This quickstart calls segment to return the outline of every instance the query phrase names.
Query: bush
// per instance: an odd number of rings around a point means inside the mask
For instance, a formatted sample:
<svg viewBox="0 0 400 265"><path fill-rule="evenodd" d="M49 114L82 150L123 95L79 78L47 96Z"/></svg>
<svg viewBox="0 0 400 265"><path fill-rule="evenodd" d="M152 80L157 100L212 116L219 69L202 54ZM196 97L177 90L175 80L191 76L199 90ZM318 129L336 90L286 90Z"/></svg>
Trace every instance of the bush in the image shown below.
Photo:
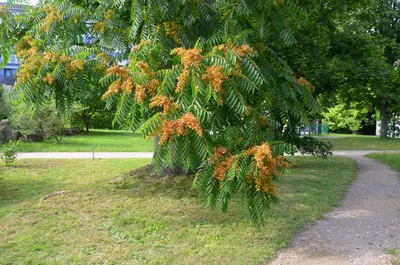
<svg viewBox="0 0 400 265"><path fill-rule="evenodd" d="M0 157L2 160L5 167L9 166L13 163L14 163L17 157L16 150L19 142L15 141L10 141L8 144L4 145L2 149L0 151Z"/></svg>
<svg viewBox="0 0 400 265"><path fill-rule="evenodd" d="M326 159L328 155L332 155L332 150L333 146L331 142L326 142L320 141L312 137L311 137L305 136L307 137L299 138L295 139L294 143L296 146L298 150L302 155L306 154L310 154L319 157Z"/></svg>
<svg viewBox="0 0 400 265"><path fill-rule="evenodd" d="M39 135L45 138L54 137L58 143L61 141L64 129L69 123L69 119L57 111L54 101L51 101L34 114L34 109L26 105L26 103L22 100L21 95L19 95L11 99L6 99L6 104L9 110L9 121L12 128L19 131L23 134L28 135Z"/></svg>
<svg viewBox="0 0 400 265"><path fill-rule="evenodd" d="M5 119L8 117L8 113L7 102L6 98L8 94L9 89L8 86L2 85L0 83L0 120Z"/></svg>

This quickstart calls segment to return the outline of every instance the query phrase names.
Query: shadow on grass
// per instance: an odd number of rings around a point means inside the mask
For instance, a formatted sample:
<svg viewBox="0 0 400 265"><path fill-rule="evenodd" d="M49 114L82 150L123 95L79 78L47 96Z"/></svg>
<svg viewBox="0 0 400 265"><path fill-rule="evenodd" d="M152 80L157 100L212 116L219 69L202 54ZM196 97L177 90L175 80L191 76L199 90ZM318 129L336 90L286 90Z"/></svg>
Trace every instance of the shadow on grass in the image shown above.
<svg viewBox="0 0 400 265"><path fill-rule="evenodd" d="M34 172L39 169L46 168L47 165L44 163L35 165L29 164L17 164L6 168L8 175L12 175L6 178L2 176L2 172L0 172L0 209L12 205L20 203L24 201L31 201L35 199L39 200L42 197L47 194L52 192L56 189L60 188L60 185L57 185L53 182L41 179L41 180L24 177L24 171L30 172Z"/></svg>
<svg viewBox="0 0 400 265"><path fill-rule="evenodd" d="M29 201L36 198L39 200L43 195L45 190L49 190L48 183L43 181L25 180L27 179L21 180L7 180L1 177L0 178L0 208L7 207L11 205L20 203L24 201Z"/></svg>

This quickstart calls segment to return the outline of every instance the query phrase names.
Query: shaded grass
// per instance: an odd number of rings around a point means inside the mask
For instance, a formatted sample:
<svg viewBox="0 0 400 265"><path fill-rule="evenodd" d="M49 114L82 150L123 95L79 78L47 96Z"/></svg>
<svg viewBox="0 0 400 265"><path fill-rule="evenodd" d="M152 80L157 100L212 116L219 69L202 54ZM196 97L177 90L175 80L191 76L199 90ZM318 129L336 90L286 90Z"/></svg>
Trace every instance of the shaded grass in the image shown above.
<svg viewBox="0 0 400 265"><path fill-rule="evenodd" d="M126 131L110 130L92 130L87 134L71 136L64 136L60 144L56 143L55 139L51 138L42 142L30 143L20 143L18 147L18 152L92 152L92 145L96 145L95 150L98 152L151 152L153 147L153 141L151 140L146 141L138 134ZM1 143L0 148L1 150Z"/></svg>
<svg viewBox="0 0 400 265"><path fill-rule="evenodd" d="M370 153L372 154L368 154L365 156L379 161L386 165L390 166L392 169L400 172L400 153L395 154L385 153Z"/></svg>
<svg viewBox="0 0 400 265"><path fill-rule="evenodd" d="M346 158L331 157L327 161L311 157L289 157L294 166L277 183L282 203L266 214L266 225L260 229L254 228L246 214L240 211L238 200L234 199L228 212L224 214L205 207L202 199L195 190L190 190L192 177L159 177L140 171L135 174L125 174L131 169L145 164L149 160L22 160L17 167L2 168L0 172L0 251L1 263L66 264L259 264L273 257L277 250L285 246L298 229L323 217L330 207L340 205L344 192L356 173L356 163ZM65 189L65 194L40 200L44 195Z"/></svg>
<svg viewBox="0 0 400 265"><path fill-rule="evenodd" d="M333 150L400 150L400 139L381 139L376 136L348 136L350 137L327 138L319 138L319 140L326 141L330 141L333 145Z"/></svg>

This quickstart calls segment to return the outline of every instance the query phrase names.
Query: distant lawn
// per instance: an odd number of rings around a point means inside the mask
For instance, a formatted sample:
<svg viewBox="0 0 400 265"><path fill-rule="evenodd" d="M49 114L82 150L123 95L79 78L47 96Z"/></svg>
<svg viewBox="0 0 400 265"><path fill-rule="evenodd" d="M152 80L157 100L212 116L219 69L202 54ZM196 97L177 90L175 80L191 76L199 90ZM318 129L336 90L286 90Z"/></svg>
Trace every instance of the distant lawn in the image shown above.
<svg viewBox="0 0 400 265"><path fill-rule="evenodd" d="M151 140L146 141L141 136L141 135L126 131L108 130L92 130L87 134L72 136L64 136L60 144L56 143L55 139L51 138L42 142L32 143L21 143L18 149L19 152L92 152L92 145L96 145L95 150L98 152L151 152L153 147L153 141Z"/></svg>
<svg viewBox="0 0 400 265"><path fill-rule="evenodd" d="M391 167L392 169L400 172L400 154L396 154L380 153L371 153L373 154L368 154L365 156L379 161Z"/></svg>
<svg viewBox="0 0 400 265"><path fill-rule="evenodd" d="M333 145L335 150L400 150L400 139L381 139L377 136L351 136L343 137L341 136L337 138L319 138L320 140L325 141L330 141Z"/></svg>
<svg viewBox="0 0 400 265"><path fill-rule="evenodd" d="M259 264L271 259L278 250L286 245L295 233L307 224L322 218L331 207L340 205L344 192L356 174L356 163L346 158L334 157L324 160L312 157L289 157L294 166L279 180L278 189L282 203L266 215L266 226L260 229L254 228L246 214L240 210L238 200L233 200L229 212L224 214L205 207L202 198L193 190L189 189L192 179L188 177L165 177L149 176L146 172L132 176L125 173L134 168L144 165L148 160L22 160L14 167L0 169L0 255L2 264ZM46 200L39 200L44 196L59 191L67 191L62 195L50 197Z"/></svg>

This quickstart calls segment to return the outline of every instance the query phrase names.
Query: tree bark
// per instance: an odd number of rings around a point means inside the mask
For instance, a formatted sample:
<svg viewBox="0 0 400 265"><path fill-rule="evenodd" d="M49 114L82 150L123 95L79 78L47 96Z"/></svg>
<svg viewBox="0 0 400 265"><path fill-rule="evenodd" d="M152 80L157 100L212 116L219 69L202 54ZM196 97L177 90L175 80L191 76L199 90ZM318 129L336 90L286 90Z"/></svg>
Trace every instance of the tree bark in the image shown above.
<svg viewBox="0 0 400 265"><path fill-rule="evenodd" d="M387 138L388 126L388 109L389 105L387 100L385 97L383 100L382 98L380 109L381 131L380 129L380 138L385 139Z"/></svg>

